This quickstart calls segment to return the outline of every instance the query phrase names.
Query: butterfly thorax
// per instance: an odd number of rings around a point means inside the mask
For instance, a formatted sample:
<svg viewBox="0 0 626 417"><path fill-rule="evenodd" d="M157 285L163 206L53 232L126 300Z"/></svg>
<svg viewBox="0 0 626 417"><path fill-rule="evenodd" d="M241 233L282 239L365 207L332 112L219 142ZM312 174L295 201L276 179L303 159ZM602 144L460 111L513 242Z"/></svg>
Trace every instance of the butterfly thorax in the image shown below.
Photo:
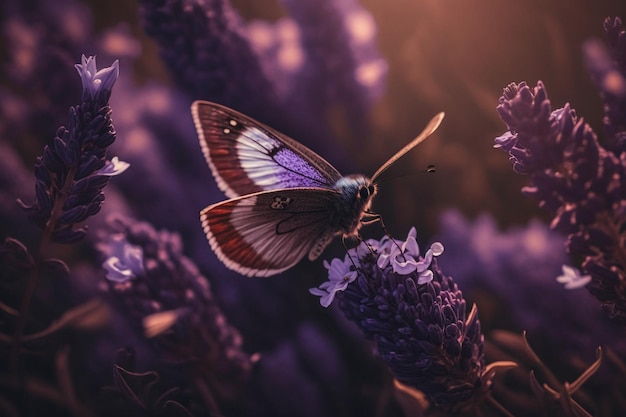
<svg viewBox="0 0 626 417"><path fill-rule="evenodd" d="M361 220L371 206L372 199L377 190L376 185L366 176L356 174L342 177L335 183L334 187L339 194L331 220L331 227L344 235L356 235L362 224Z"/></svg>

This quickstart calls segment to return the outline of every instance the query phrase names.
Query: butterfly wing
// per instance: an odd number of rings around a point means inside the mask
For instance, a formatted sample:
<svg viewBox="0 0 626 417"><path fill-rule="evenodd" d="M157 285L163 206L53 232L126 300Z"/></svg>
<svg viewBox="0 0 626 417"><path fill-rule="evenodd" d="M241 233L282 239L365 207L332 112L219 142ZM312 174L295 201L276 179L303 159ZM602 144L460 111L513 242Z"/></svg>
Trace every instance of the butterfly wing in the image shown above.
<svg viewBox="0 0 626 417"><path fill-rule="evenodd" d="M267 276L276 274L289 268L302 259L308 251L310 259L316 258L330 242L336 233L328 227L337 199L337 191L323 188L291 188L259 192L235 198L212 205L201 211L201 219L204 230L212 248L218 257L227 267L247 276Z"/></svg>
<svg viewBox="0 0 626 417"><path fill-rule="evenodd" d="M311 187L330 188L341 176L338 171L322 158L305 146L257 121L234 110L215 103L204 101L195 101L192 105L191 110L203 153L221 190L230 198L262 191L298 187Z"/></svg>

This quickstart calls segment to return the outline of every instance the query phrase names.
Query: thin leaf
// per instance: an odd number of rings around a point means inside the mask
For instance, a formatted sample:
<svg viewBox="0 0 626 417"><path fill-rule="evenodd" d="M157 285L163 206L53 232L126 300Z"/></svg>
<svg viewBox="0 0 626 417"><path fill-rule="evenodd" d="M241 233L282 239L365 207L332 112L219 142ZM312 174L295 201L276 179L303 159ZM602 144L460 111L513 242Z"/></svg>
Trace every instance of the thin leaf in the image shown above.
<svg viewBox="0 0 626 417"><path fill-rule="evenodd" d="M172 417L195 417L188 409L178 402L171 400L169 400L164 403L162 408L165 416Z"/></svg>
<svg viewBox="0 0 626 417"><path fill-rule="evenodd" d="M566 415L574 417L594 417L588 412L570 396L574 392L571 388L571 385L567 382L563 384L563 388L559 394L559 402Z"/></svg>
<svg viewBox="0 0 626 417"><path fill-rule="evenodd" d="M560 391L557 395L557 398L562 409L568 417L575 417L575 413L572 407L572 399L570 395L569 387L569 383L565 382L562 387Z"/></svg>
<svg viewBox="0 0 626 417"><path fill-rule="evenodd" d="M62 260L51 258L43 261L40 265L40 270L42 274L51 277L55 279L60 279L67 278L70 273L68 266Z"/></svg>
<svg viewBox="0 0 626 417"><path fill-rule="evenodd" d="M498 361L490 364L486 366L482 376L483 380L489 380L494 376L497 371L502 370L506 370L517 367L519 365L515 362L511 361Z"/></svg>
<svg viewBox="0 0 626 417"><path fill-rule="evenodd" d="M157 373L153 371L151 372L139 373L130 372L119 366L114 365L114 378L115 384L122 394L126 398L143 409L148 409L148 405L146 403L146 394L150 389L159 379L159 377Z"/></svg>
<svg viewBox="0 0 626 417"><path fill-rule="evenodd" d="M534 351L531 347L527 339L527 335L526 331L522 331L522 337L525 347L527 351L530 355L533 361L540 367L543 374L546 378L551 386L559 387L562 385L558 379L551 371L542 361L539 357Z"/></svg>
<svg viewBox="0 0 626 417"><path fill-rule="evenodd" d="M99 299L92 299L65 312L59 319L54 322L44 330L36 333L24 336L22 339L24 343L41 343L54 336L61 330L68 328L73 328L85 330L90 330L98 328L105 324L108 320L110 315L108 307L105 302Z"/></svg>
<svg viewBox="0 0 626 417"><path fill-rule="evenodd" d="M0 310L4 311L6 313L11 316L16 317L19 315L19 311L6 304L2 302L0 302Z"/></svg>
<svg viewBox="0 0 626 417"><path fill-rule="evenodd" d="M599 368L602 362L602 350L599 346L596 351L596 357L597 357L596 361L589 366L575 381L570 384L570 392L573 393L577 391Z"/></svg>
<svg viewBox="0 0 626 417"><path fill-rule="evenodd" d="M540 383L536 379L534 371L531 370L529 374L529 382L530 387L534 394L538 399L543 399L545 396L545 392L543 388Z"/></svg>

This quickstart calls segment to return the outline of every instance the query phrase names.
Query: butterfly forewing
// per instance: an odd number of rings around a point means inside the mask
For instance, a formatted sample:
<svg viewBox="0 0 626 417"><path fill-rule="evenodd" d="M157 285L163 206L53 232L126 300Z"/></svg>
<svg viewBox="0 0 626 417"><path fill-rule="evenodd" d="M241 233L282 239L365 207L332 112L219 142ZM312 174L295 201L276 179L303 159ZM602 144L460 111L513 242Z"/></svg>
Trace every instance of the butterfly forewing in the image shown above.
<svg viewBox="0 0 626 417"><path fill-rule="evenodd" d="M203 101L195 101L192 105L192 113L204 155L220 188L230 198L262 191L298 187L313 187L330 188L341 176L338 171L322 158L301 144L257 121L236 111L214 103Z"/></svg>
<svg viewBox="0 0 626 417"><path fill-rule="evenodd" d="M230 268L245 275L252 276L268 276L284 271L295 264L314 248L316 253L320 250L316 246L326 246L330 241L329 236L334 235L328 226L337 196L334 190L319 188L292 188L261 192L243 196L209 206L201 212L201 218L205 233L215 253Z"/></svg>

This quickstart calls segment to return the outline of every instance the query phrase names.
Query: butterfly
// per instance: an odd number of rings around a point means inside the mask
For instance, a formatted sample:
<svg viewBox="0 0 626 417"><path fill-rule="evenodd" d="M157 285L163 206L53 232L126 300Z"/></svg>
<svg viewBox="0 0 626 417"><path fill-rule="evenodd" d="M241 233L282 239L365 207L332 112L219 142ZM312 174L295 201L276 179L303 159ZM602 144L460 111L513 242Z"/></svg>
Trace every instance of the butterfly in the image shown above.
<svg viewBox="0 0 626 417"><path fill-rule="evenodd" d="M357 236L361 225L380 220L380 216L370 211L372 200L377 192L377 180L391 165L434 132L443 120L444 113L437 114L420 134L388 160L370 177L358 174L343 176L329 163L307 147L250 117L222 105L206 101L194 101L191 111L203 154L219 187L229 199L206 207L200 212L202 226L211 247L217 256L228 268L247 276L265 277L280 273L290 268L308 254L308 260L315 260L336 236Z"/></svg>

